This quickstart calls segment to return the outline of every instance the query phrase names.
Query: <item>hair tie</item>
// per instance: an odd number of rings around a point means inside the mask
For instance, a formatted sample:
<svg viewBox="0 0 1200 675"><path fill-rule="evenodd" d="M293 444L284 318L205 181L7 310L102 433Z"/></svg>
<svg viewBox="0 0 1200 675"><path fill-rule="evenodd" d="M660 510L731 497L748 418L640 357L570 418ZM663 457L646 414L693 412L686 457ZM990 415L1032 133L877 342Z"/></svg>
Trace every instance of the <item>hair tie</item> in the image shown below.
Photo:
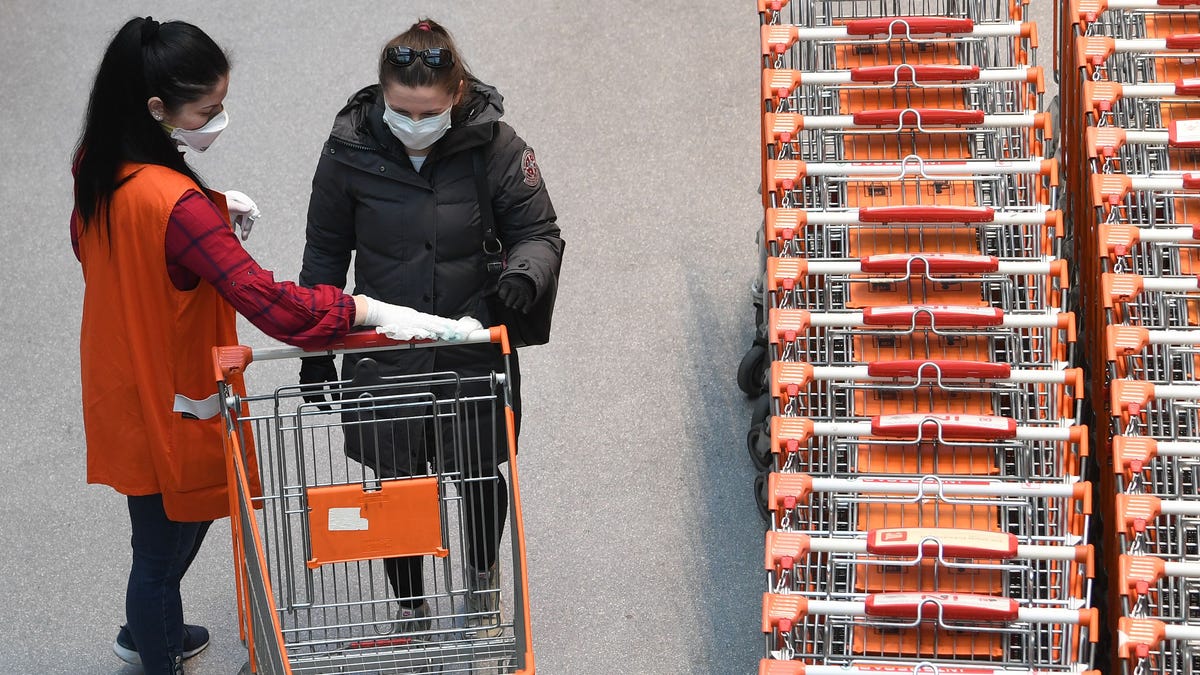
<svg viewBox="0 0 1200 675"><path fill-rule="evenodd" d="M141 27L141 44L144 46L148 44L158 36L160 23L149 16L145 18Z"/></svg>
<svg viewBox="0 0 1200 675"><path fill-rule="evenodd" d="M429 23L422 21L417 24L416 28L419 30L429 31L432 32L432 29Z"/></svg>

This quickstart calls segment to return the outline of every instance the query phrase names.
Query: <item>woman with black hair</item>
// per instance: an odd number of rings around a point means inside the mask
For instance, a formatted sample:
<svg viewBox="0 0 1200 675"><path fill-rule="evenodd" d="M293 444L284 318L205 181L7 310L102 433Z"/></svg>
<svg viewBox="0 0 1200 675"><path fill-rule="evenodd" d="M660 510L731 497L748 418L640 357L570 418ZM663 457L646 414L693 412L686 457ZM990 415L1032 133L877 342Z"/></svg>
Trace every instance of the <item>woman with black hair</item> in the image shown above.
<svg viewBox="0 0 1200 675"><path fill-rule="evenodd" d="M501 302L514 312L526 312L545 297L560 270L564 242L533 151L502 118L502 95L471 75L447 30L425 18L388 42L379 55L378 82L358 91L337 115L316 170L308 213L307 240L299 283L308 287L344 286L353 251L357 291L443 316L472 315L487 325L494 325L491 308ZM405 431L404 420L380 420L373 433L347 434L344 451L384 477L424 474L431 463L440 471L460 470L469 478L463 497L467 513L466 623L469 630L492 636L500 632L498 550L507 508L506 482L496 466L507 459L495 436L481 440L460 460L450 448L430 448L425 440L454 438L454 429ZM380 375L453 371L467 378L505 370L496 348L482 345L457 348L372 353ZM424 588L421 557L387 559L383 565L399 606L397 622L402 633L429 630L431 611ZM338 379L333 357L305 358L299 381L309 384ZM510 361L512 404L518 432L521 411L519 369L515 351ZM343 357L343 379L353 379L357 356ZM487 420L472 420L486 429ZM493 422L503 430L503 418Z"/></svg>
<svg viewBox="0 0 1200 675"><path fill-rule="evenodd" d="M274 338L302 347L323 348L358 325L390 326L415 337L457 339L472 325L345 293L335 286L302 287L276 280L247 254L231 228L231 215L245 239L258 213L251 200L208 190L181 155L181 150L206 151L229 121L223 104L231 70L224 51L200 29L188 23L136 18L126 22L108 46L96 76L75 158L75 209L71 221L72 240L85 280L80 355L88 482L109 485L126 496L132 528L132 563L126 595L126 620L113 647L119 658L142 665L147 674L183 673L182 661L208 646L208 630L184 624L179 586L213 519L228 516L220 409L210 360L213 346L236 343L235 311ZM252 476L257 472L252 455L247 458Z"/></svg>

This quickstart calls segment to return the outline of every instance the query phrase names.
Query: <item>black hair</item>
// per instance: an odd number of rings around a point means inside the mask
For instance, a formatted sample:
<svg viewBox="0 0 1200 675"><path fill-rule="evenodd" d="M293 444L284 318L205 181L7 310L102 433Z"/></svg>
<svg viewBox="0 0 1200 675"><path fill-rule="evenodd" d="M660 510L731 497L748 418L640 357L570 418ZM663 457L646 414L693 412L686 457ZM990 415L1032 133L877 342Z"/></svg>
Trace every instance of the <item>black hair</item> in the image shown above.
<svg viewBox="0 0 1200 675"><path fill-rule="evenodd" d="M227 54L206 34L194 25L179 21L160 23L148 17L130 20L119 30L106 49L95 78L81 135L75 150L75 205L83 230L106 214L114 192L120 185L118 173L122 164L132 162L162 165L190 177L203 187L202 181L188 165L174 142L148 111L147 102L152 96L161 98L167 111L172 112L182 105L202 98L230 71Z"/></svg>
<svg viewBox="0 0 1200 675"><path fill-rule="evenodd" d="M457 93L461 82L469 82L473 78L451 36L445 28L431 19L425 18L413 24L409 29L393 38L385 46L379 58L379 79L382 86L394 83L409 87L429 86L440 87L452 94ZM387 50L399 46L420 50L436 48L448 49L453 58L453 65L443 68L431 68L419 59L408 66L399 67L386 59Z"/></svg>

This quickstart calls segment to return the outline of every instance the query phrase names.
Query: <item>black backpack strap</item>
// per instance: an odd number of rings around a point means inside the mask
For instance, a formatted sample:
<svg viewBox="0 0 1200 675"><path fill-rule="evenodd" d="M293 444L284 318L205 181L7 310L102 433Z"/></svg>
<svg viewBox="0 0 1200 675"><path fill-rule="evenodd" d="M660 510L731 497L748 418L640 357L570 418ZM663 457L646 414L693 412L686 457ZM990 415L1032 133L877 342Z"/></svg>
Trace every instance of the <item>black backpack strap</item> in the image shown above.
<svg viewBox="0 0 1200 675"><path fill-rule="evenodd" d="M483 237L482 246L485 256L486 271L497 279L504 268L503 252L503 245L499 238L496 230L491 195L487 180L486 163L484 152L484 146L478 146L472 152L474 171L474 178L477 190L480 220L483 226Z"/></svg>

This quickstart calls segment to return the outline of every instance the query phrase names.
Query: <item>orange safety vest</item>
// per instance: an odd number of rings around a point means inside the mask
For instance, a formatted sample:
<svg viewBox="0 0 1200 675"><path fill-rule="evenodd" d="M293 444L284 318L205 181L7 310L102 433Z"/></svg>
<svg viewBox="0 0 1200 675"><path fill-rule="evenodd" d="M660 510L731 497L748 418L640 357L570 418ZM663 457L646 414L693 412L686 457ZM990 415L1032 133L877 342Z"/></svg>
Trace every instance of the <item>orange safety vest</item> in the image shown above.
<svg viewBox="0 0 1200 675"><path fill-rule="evenodd" d="M213 346L237 344L235 311L206 280L189 292L176 289L168 274L164 250L167 225L174 206L187 190L201 190L189 177L159 165L129 164L120 173L129 179L114 192L108 217L110 234L105 236L103 219L79 235L79 250L85 283L80 345L83 413L87 451L87 482L109 485L122 494L134 496L161 493L167 517L178 522L208 521L230 514L223 444L224 431L212 362ZM258 472L252 446L246 448L247 470L256 484ZM210 193L222 213L226 212L223 195ZM242 392L240 377L230 383Z"/></svg>

